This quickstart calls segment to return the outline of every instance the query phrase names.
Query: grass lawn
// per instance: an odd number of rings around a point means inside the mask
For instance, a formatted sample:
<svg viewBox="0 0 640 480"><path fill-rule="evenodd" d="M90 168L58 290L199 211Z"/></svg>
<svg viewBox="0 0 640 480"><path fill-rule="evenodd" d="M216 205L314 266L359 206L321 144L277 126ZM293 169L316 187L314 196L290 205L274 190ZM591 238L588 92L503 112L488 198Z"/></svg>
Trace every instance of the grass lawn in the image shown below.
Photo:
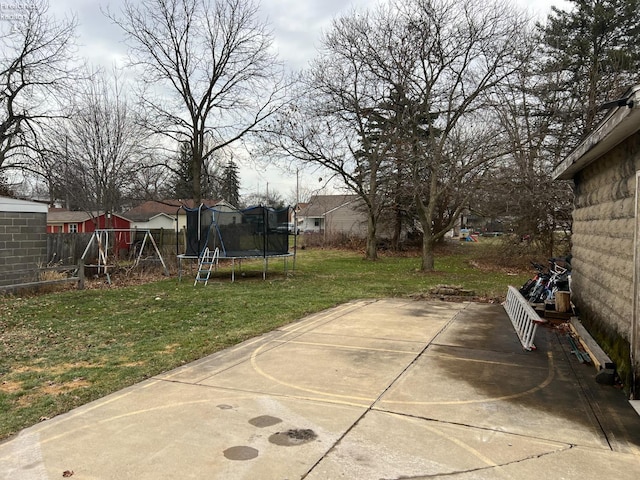
<svg viewBox="0 0 640 480"><path fill-rule="evenodd" d="M202 357L310 314L353 299L418 295L439 284L455 285L474 290L478 297L495 298L504 296L508 284L520 285L527 276L526 271L515 275L503 269L478 269L480 259L485 259L492 246L481 244L458 244L436 257L436 272L426 274L419 272L420 259L414 256L384 256L377 262L363 261L361 253L336 250L299 250L294 273L285 277L282 260L271 260L267 282L254 272L261 271L262 263L242 266L246 276L236 275L236 282L231 283L229 271L220 273L207 285L194 286L191 273L181 283L174 277L150 283L126 287L78 291L72 290L29 296L0 297L0 439L16 433L23 428L59 414L154 375Z"/></svg>

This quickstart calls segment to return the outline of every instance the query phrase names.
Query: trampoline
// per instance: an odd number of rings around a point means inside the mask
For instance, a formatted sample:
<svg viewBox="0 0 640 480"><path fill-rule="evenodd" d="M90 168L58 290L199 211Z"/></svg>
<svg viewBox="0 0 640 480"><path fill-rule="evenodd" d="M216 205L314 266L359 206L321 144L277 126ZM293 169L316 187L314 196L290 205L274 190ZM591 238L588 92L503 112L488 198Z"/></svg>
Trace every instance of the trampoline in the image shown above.
<svg viewBox="0 0 640 480"><path fill-rule="evenodd" d="M191 209L184 206L179 207L185 211L187 223L185 253L178 253L179 278L182 278L182 261L186 259L197 259L201 263L206 252L218 251L217 258L221 260L227 259L231 261L232 269L232 281L235 281L235 263L247 259L263 259L263 279L266 279L269 258L282 258L285 262L285 274L288 267L287 258L295 255L289 252L289 231L288 231L290 207L278 210L263 206L255 206L242 210L225 207L220 208L201 205L197 208Z"/></svg>

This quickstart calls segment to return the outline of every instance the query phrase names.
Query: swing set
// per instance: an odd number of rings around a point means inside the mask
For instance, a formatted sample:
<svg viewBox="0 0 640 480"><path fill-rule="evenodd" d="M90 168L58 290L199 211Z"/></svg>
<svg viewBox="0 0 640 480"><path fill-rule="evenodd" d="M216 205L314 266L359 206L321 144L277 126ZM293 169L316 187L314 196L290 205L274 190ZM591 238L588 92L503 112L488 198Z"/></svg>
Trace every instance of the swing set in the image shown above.
<svg viewBox="0 0 640 480"><path fill-rule="evenodd" d="M84 266L96 268L98 275L102 273L106 275L108 283L111 284L111 280L109 270L117 265L108 263L111 257L117 260L119 251L125 249L131 251L132 246L136 255L132 267L137 267L143 259L142 256L146 246L152 247L154 256L162 265L164 269L164 274L168 276L169 272L167 267L150 230L142 229L98 229L93 232L81 258L82 262L86 262L93 246L96 245L98 250L96 264L89 264ZM139 235L143 235L141 242L134 241Z"/></svg>

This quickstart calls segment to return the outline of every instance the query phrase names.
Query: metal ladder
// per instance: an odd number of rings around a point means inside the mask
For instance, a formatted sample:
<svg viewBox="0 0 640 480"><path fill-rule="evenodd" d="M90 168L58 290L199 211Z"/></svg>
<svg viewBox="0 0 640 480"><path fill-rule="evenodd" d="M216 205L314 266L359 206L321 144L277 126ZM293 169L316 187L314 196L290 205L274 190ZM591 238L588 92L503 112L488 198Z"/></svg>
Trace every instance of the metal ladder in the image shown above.
<svg viewBox="0 0 640 480"><path fill-rule="evenodd" d="M506 300L503 305L505 310L509 317L524 349L529 351L535 350L534 339L538 325L546 323L546 319L541 319L525 298L519 292L515 287L509 285Z"/></svg>
<svg viewBox="0 0 640 480"><path fill-rule="evenodd" d="M194 287L199 282L204 282L204 285L207 285L209 279L214 265L217 267L219 256L219 251L217 247L212 253L207 246L203 252L199 260L198 269L194 283Z"/></svg>

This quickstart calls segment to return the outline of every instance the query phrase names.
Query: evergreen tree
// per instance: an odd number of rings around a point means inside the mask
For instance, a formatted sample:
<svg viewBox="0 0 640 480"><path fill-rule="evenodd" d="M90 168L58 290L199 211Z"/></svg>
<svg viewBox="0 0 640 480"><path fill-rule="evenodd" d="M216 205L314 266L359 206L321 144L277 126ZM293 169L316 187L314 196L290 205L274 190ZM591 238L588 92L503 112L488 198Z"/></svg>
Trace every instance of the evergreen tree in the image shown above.
<svg viewBox="0 0 640 480"><path fill-rule="evenodd" d="M175 166L171 169L173 173L173 192L176 198L183 199L187 199L196 198L197 196L194 190L194 167L191 147L188 142L182 142L175 158ZM203 170L199 173L200 181L200 187L199 192L204 199L217 199L221 196L220 187L220 168L215 162L216 158L212 156L204 164Z"/></svg>
<svg viewBox="0 0 640 480"><path fill-rule="evenodd" d="M222 179L220 187L220 197L232 205L238 207L240 199L239 192L240 188L239 177L239 170L237 164L231 159L224 168L222 175Z"/></svg>
<svg viewBox="0 0 640 480"><path fill-rule="evenodd" d="M640 44L637 40L640 30L640 25L637 20L640 13L640 0L569 0L573 6L568 12L553 6L545 25L540 25L546 50L546 72L556 73L554 84L546 85L549 90L562 93L557 100L558 112L558 128L573 127L568 133L573 137L572 147L600 121L599 107L608 101L617 99L632 85L640 81Z"/></svg>
<svg viewBox="0 0 640 480"><path fill-rule="evenodd" d="M185 142L180 145L179 150L176 156L176 164L175 169L173 169L174 174L173 178L174 184L174 194L176 198L183 199L188 199L193 197L193 175L191 165L190 145L186 142Z"/></svg>

